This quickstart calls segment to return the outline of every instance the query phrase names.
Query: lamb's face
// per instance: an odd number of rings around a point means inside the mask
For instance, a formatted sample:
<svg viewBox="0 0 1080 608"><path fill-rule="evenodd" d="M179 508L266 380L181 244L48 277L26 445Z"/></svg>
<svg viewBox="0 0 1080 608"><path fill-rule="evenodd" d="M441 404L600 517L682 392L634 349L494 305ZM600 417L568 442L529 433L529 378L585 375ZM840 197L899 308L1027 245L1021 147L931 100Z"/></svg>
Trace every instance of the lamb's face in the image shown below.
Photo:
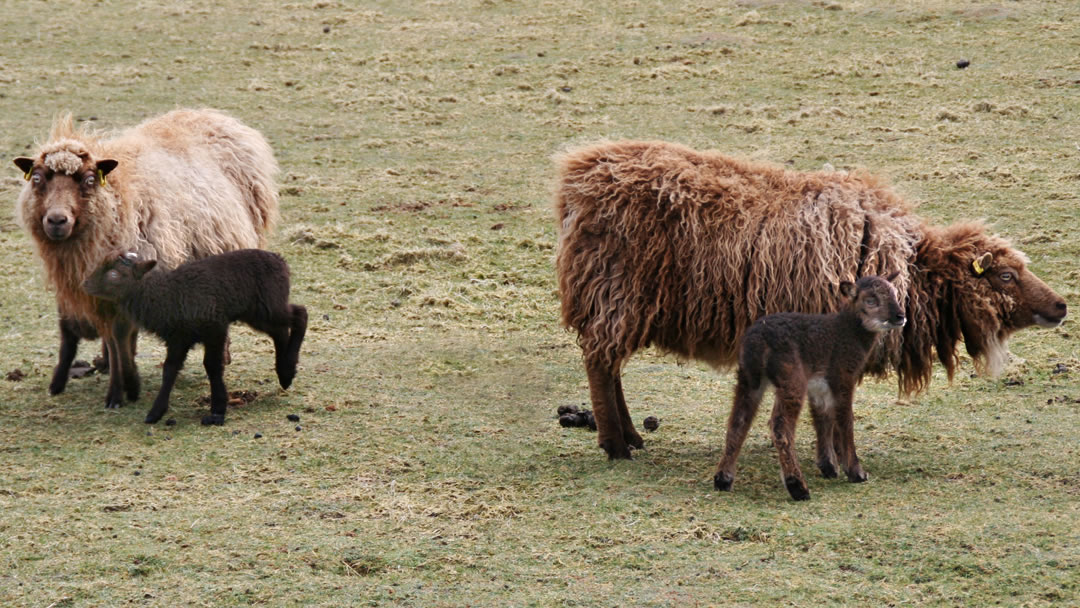
<svg viewBox="0 0 1080 608"><path fill-rule="evenodd" d="M906 323L906 317L903 309L898 302L897 291L891 282L895 277L895 273L887 278L873 276L860 278L855 285L854 302L854 309L866 330L873 332L882 332L903 327Z"/></svg>
<svg viewBox="0 0 1080 608"><path fill-rule="evenodd" d="M24 157L17 158L13 161L24 173L29 194L23 213L29 229L40 239L55 242L64 241L76 235L82 223L81 218L88 199L95 194L97 189L106 187L105 176L116 167L117 161L108 159L95 161L83 147L75 146L44 151L35 159Z"/></svg>
<svg viewBox="0 0 1080 608"><path fill-rule="evenodd" d="M125 254L113 254L84 281L83 288L89 295L109 301L117 301L125 299L138 285L144 275L157 264L155 260L139 262L134 252Z"/></svg>

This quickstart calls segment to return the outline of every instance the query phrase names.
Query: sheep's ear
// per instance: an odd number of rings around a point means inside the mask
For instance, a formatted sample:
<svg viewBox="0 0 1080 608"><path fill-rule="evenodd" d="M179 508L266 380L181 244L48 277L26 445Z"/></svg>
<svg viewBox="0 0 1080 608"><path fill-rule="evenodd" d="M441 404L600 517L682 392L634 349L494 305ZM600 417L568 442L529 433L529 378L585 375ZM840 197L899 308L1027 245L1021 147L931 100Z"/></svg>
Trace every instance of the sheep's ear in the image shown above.
<svg viewBox="0 0 1080 608"><path fill-rule="evenodd" d="M888 282L893 283L898 276L899 276L901 271L897 270L886 276L885 278Z"/></svg>
<svg viewBox="0 0 1080 608"><path fill-rule="evenodd" d="M992 254L986 251L972 262L972 267L976 276L982 276L991 265L993 260Z"/></svg>
<svg viewBox="0 0 1080 608"><path fill-rule="evenodd" d="M13 160L14 164L24 173L24 178L28 180L34 166L34 160L27 157L18 157Z"/></svg>
<svg viewBox="0 0 1080 608"><path fill-rule="evenodd" d="M856 288L854 283L847 281L842 281L839 286L840 291L843 295L847 297L854 298L856 294Z"/></svg>
<svg viewBox="0 0 1080 608"><path fill-rule="evenodd" d="M118 166L118 161L113 159L105 159L97 162L97 171L99 171L102 176L107 175Z"/></svg>
<svg viewBox="0 0 1080 608"><path fill-rule="evenodd" d="M157 265L157 261L153 259L144 261L138 262L134 265L133 273L135 278L140 279Z"/></svg>

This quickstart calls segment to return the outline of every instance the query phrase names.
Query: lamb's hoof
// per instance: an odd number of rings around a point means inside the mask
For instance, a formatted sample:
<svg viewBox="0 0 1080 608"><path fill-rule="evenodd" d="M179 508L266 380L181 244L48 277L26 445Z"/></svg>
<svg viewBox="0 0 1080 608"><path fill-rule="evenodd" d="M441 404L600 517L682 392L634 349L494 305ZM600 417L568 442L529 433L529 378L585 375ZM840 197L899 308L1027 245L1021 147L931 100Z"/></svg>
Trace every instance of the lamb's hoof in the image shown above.
<svg viewBox="0 0 1080 608"><path fill-rule="evenodd" d="M283 373L278 373L279 383L282 389L288 389L291 385L292 382L295 377L296 371L292 370L291 372Z"/></svg>
<svg viewBox="0 0 1080 608"><path fill-rule="evenodd" d="M52 397L61 393L65 390L68 378L57 376L52 381L49 386L48 391Z"/></svg>
<svg viewBox="0 0 1080 608"><path fill-rule="evenodd" d="M153 424L158 422L163 416L165 412L157 412L152 410L145 416L144 422L148 424Z"/></svg>
<svg viewBox="0 0 1080 608"><path fill-rule="evenodd" d="M715 489L721 491L730 491L733 485L734 477L730 475L721 472L715 474L713 481Z"/></svg>
<svg viewBox="0 0 1080 608"><path fill-rule="evenodd" d="M216 414L209 414L211 415L204 416L201 420L201 424L205 426L214 425L220 426L224 424L225 416Z"/></svg>
<svg viewBox="0 0 1080 608"><path fill-rule="evenodd" d="M105 409L117 409L123 406L123 398L110 399L112 398L107 398L105 404Z"/></svg>
<svg viewBox="0 0 1080 608"><path fill-rule="evenodd" d="M630 448L625 442L616 442L612 440L607 440L600 442L600 445L608 455L609 460L623 459L628 460L632 459Z"/></svg>
<svg viewBox="0 0 1080 608"><path fill-rule="evenodd" d="M810 494L806 485L802 479L795 477L790 477L785 480L785 484L792 498L797 501L809 500Z"/></svg>
<svg viewBox="0 0 1080 608"><path fill-rule="evenodd" d="M861 469L861 467L857 467L856 469L847 472L847 476L850 483L860 483L868 481L868 476L866 472Z"/></svg>
<svg viewBox="0 0 1080 608"><path fill-rule="evenodd" d="M634 432L624 433L624 441L635 449L644 449L645 444L643 439L638 433Z"/></svg>
<svg viewBox="0 0 1080 608"><path fill-rule="evenodd" d="M818 465L820 471L823 477L829 479L838 478L838 473L835 467L832 463L827 462Z"/></svg>

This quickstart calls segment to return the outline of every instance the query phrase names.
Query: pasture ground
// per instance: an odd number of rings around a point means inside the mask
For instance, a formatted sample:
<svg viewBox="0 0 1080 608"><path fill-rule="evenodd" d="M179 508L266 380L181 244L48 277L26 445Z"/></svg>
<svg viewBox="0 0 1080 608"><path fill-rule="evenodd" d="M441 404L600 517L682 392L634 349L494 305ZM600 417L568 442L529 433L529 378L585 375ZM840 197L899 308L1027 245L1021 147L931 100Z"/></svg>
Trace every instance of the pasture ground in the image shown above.
<svg viewBox="0 0 1080 608"><path fill-rule="evenodd" d="M665 139L807 169L863 167L886 176L936 222L984 217L1031 257L1031 267L1075 307L1080 303L1080 5L1071 1L842 1L630 2L428 1L104 1L94 2L3 2L0 26L0 158L25 155L60 110L108 131L182 105L220 107L266 133L281 162L282 221L271 245L293 264L295 301L308 306L312 321L292 390L275 388L270 340L237 327L228 388L258 392L257 400L231 409L224 428L199 427L208 388L195 350L172 398L173 427L141 423L158 386L163 348L149 336L139 346L146 396L117 412L102 409L105 377L74 380L65 394L50 399L45 389L57 349L55 310L29 243L12 216L21 177L12 165L0 179L0 333L0 372L23 371L22 381L0 380L0 606L728 606L1059 606L1080 604L1080 358L1074 326L1017 334L1011 349L1020 360L1000 379L974 378L968 361L951 386L939 371L927 393L898 401L894 380L864 382L857 395L857 442L871 481L860 485L808 476L812 500L789 501L760 415L744 450L734 492L720 495L710 487L733 387L731 375L644 352L624 372L634 421L655 414L662 422L633 461L609 463L588 431L558 427L555 407L588 400L575 337L560 329L553 266L555 235L550 206L551 154L569 144L607 138ZM813 469L813 429L801 422L798 451L805 469Z"/></svg>

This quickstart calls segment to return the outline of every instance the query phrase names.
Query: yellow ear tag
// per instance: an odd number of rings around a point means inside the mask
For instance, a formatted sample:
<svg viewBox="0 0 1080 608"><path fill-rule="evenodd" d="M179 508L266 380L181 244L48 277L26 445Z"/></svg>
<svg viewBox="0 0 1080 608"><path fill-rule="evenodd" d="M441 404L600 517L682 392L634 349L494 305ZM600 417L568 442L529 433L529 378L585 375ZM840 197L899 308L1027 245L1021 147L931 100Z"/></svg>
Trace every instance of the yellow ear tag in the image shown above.
<svg viewBox="0 0 1080 608"><path fill-rule="evenodd" d="M981 276L986 270L979 264L979 260L977 259L972 262L972 266L977 276Z"/></svg>
<svg viewBox="0 0 1080 608"><path fill-rule="evenodd" d="M103 174L102 170L98 169L97 174L100 186L103 187L107 186L107 184L104 173Z"/></svg>
<svg viewBox="0 0 1080 608"><path fill-rule="evenodd" d="M32 171L28 172L27 171L24 175L24 179L25 181L29 181L30 180L32 175Z"/></svg>

